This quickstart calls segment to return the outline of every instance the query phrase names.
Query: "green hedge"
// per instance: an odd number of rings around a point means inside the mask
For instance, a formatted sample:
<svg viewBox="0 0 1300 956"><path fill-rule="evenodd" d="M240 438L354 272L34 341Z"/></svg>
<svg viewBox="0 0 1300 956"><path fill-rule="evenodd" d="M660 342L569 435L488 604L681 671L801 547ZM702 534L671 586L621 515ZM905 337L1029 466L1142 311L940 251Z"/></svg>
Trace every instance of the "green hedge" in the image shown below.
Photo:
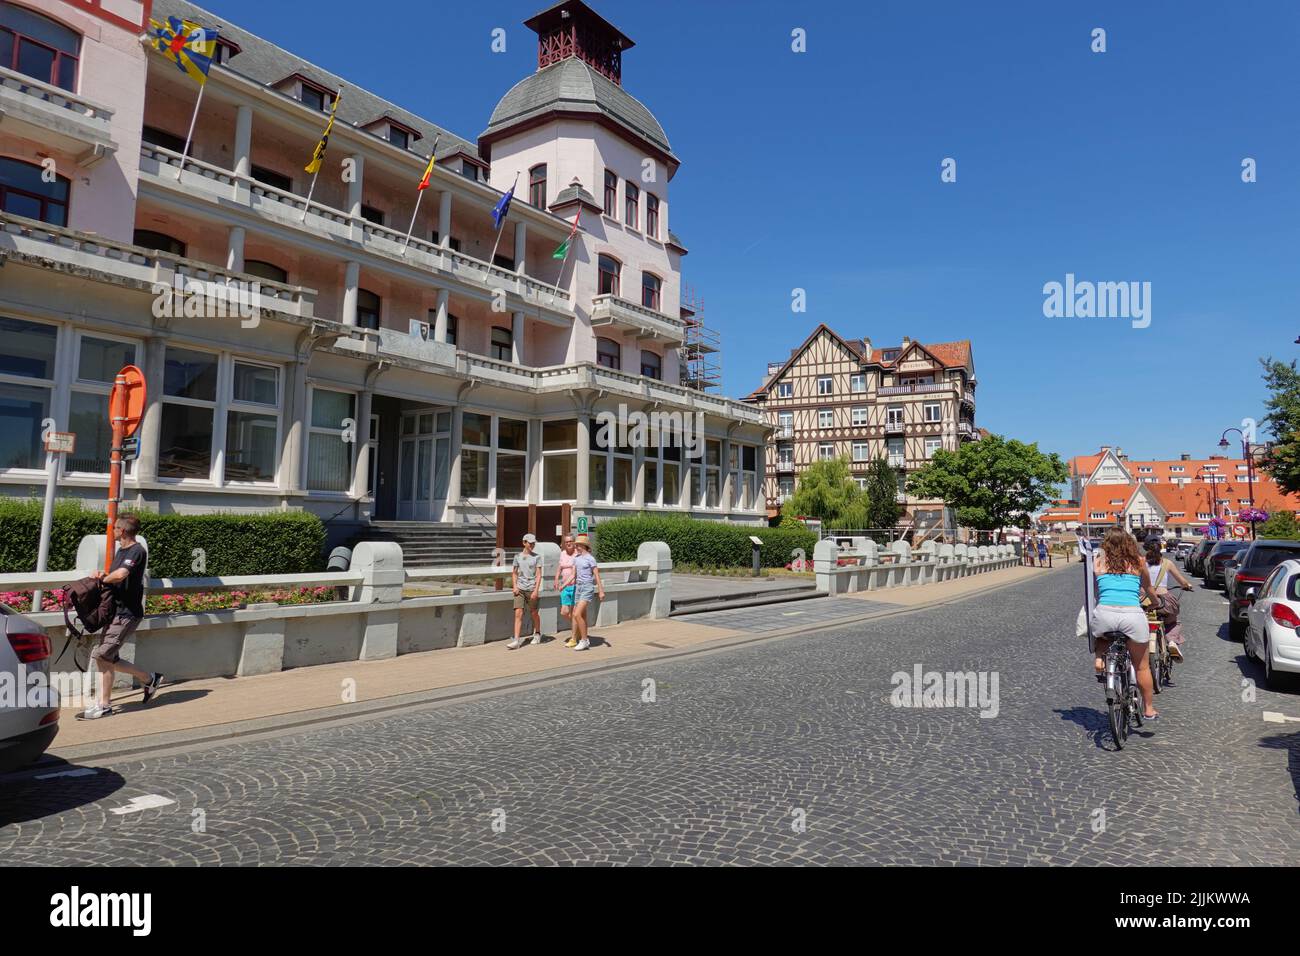
<svg viewBox="0 0 1300 956"><path fill-rule="evenodd" d="M752 554L751 535L759 537L764 542L759 556L762 567L782 567L791 562L794 549L802 549L810 562L818 536L805 527L758 527L728 524L679 516L657 516L644 514L600 522L595 529L597 558L601 561L630 561L636 558L639 544L648 541L663 541L669 545L673 561L705 567L750 567Z"/></svg>
<svg viewBox="0 0 1300 956"><path fill-rule="evenodd" d="M265 514L237 514L163 515L141 512L141 532L150 547L150 575L157 577L196 577L194 549L205 551L206 575L301 573L320 571L324 566L325 527L318 516L302 512L281 512ZM0 499L0 573L19 573L35 571L42 510L42 502ZM105 533L106 514L84 509L77 501L56 503L48 565L52 571L70 570L74 566L78 544L84 535Z"/></svg>

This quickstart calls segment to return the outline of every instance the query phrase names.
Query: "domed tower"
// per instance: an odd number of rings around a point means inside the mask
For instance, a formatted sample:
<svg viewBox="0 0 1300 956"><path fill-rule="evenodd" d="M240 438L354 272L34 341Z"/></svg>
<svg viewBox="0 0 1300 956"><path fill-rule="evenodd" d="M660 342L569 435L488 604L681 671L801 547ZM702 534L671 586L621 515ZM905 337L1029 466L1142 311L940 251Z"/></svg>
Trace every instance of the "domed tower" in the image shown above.
<svg viewBox="0 0 1300 956"><path fill-rule="evenodd" d="M538 69L503 95L479 141L480 154L491 164L490 185L505 191L517 179L516 200L537 204L571 221L580 214L580 231L562 275L538 276L546 282L557 278L572 293L577 316L566 361L598 361L634 374L656 374L674 384L678 381L677 348L681 341L680 301L680 258L685 252L669 231L669 182L680 164L662 127L650 111L623 88L622 56L634 42L580 0L563 0L524 22L538 35Z"/></svg>

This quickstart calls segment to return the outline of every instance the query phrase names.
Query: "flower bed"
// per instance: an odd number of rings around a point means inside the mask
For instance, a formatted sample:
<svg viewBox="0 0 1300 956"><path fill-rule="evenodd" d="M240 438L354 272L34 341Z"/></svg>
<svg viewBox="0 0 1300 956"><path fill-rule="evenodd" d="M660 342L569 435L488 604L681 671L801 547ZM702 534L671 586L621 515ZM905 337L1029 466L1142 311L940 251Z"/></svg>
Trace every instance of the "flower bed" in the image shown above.
<svg viewBox="0 0 1300 956"><path fill-rule="evenodd" d="M335 588L328 586L153 594L147 596L145 602L145 614L177 614L245 607L249 604L264 603L295 605L321 603L335 600ZM17 592L0 592L0 602L21 613L31 612L32 591ZM55 612L60 611L63 589L57 589L43 594L41 610Z"/></svg>

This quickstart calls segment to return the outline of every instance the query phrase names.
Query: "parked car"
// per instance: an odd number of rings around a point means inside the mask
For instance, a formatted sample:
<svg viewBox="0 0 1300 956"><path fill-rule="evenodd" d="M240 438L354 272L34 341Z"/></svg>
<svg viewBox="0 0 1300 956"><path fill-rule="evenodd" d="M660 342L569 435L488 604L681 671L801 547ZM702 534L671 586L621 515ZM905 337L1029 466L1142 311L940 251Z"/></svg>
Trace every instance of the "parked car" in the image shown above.
<svg viewBox="0 0 1300 956"><path fill-rule="evenodd" d="M1243 542L1235 540L1218 541L1205 555L1203 576L1207 586L1214 587L1222 587L1224 582L1224 565L1240 550L1244 547Z"/></svg>
<svg viewBox="0 0 1300 956"><path fill-rule="evenodd" d="M38 673L44 675L40 686L48 688L51 642L41 627L4 604L0 604L0 628L4 633L4 639L0 639L0 681L9 682L15 691L14 700L0 700L0 772L8 772L36 760L43 754L57 734L59 714L58 698L51 689L47 697L33 706L29 686L33 686L32 675Z"/></svg>
<svg viewBox="0 0 1300 956"><path fill-rule="evenodd" d="M1239 563L1244 557L1248 549L1248 546L1240 546L1223 565L1223 592L1226 598L1230 592L1234 577L1239 567Z"/></svg>
<svg viewBox="0 0 1300 956"><path fill-rule="evenodd" d="M1248 589L1247 629L1245 636L1246 654L1262 662L1265 670L1265 684L1271 689L1278 689L1283 676L1300 672L1300 588L1300 560L1288 559L1275 567L1262 586Z"/></svg>
<svg viewBox="0 0 1300 956"><path fill-rule="evenodd" d="M1246 595L1249 589L1254 588L1258 592L1273 569L1284 561L1293 559L1300 560L1300 540L1274 539L1261 539L1251 543L1237 559L1237 566L1226 588L1229 603L1228 620L1230 637L1234 640L1240 640L1244 637L1247 625L1247 613L1250 603Z"/></svg>
<svg viewBox="0 0 1300 956"><path fill-rule="evenodd" d="M1175 543L1175 556L1179 559L1183 561L1185 567L1189 556L1196 546L1196 544L1190 541L1179 541Z"/></svg>
<svg viewBox="0 0 1300 956"><path fill-rule="evenodd" d="M1187 559L1185 567L1189 573L1200 575L1204 573L1204 566L1203 562L1205 554L1218 542L1214 539L1204 538L1194 548Z"/></svg>

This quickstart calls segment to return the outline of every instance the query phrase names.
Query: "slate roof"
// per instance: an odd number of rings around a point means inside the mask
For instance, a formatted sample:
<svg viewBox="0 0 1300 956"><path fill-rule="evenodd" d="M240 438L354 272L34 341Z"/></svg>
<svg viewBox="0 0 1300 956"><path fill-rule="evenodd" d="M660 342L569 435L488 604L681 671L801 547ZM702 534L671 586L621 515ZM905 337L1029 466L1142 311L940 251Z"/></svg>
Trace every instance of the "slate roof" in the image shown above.
<svg viewBox="0 0 1300 956"><path fill-rule="evenodd" d="M419 132L423 138L423 153L418 147L409 151L425 159L439 133L438 160L461 151L479 159L476 144L353 84L346 79L293 54L258 36L234 25L227 19L187 0L153 0L152 18L162 20L169 16L181 17L218 29L222 38L228 38L241 49L226 65L214 69L225 69L270 87L297 72L330 89L344 88L344 94L339 105L336 122L345 122L354 127L364 126L386 115Z"/></svg>
<svg viewBox="0 0 1300 956"><path fill-rule="evenodd" d="M480 139L527 120L556 110L603 115L636 136L661 150L677 162L662 126L649 110L621 87L597 72L581 59L570 57L553 64L526 77L509 90L498 103Z"/></svg>

